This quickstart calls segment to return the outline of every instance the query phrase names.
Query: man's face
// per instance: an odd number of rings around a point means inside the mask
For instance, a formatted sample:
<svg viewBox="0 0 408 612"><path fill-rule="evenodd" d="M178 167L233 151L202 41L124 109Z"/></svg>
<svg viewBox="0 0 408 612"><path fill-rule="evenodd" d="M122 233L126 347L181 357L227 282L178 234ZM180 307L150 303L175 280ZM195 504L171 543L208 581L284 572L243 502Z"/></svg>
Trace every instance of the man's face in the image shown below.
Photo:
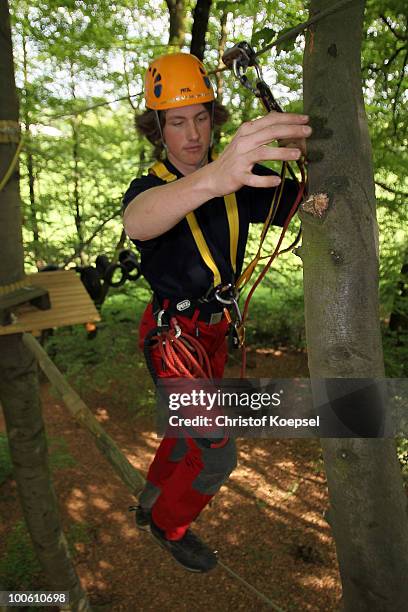
<svg viewBox="0 0 408 612"><path fill-rule="evenodd" d="M189 174L200 167L207 162L207 156L211 138L211 119L209 113L203 104L195 104L193 105L167 110L165 125L163 129L163 136L168 149L168 159L184 174Z"/></svg>

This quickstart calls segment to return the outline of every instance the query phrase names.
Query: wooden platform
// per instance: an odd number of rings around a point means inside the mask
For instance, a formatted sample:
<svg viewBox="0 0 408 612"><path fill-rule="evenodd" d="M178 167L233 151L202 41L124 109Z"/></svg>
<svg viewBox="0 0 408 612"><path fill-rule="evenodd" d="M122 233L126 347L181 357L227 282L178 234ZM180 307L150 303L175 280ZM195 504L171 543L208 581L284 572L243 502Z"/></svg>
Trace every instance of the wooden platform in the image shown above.
<svg viewBox="0 0 408 612"><path fill-rule="evenodd" d="M75 270L34 273L25 277L24 286L39 286L48 290L51 302L51 309L42 311L28 305L18 307L14 313L17 320L10 325L0 326L0 335L5 335L30 331L34 331L68 325L100 321L100 316Z"/></svg>

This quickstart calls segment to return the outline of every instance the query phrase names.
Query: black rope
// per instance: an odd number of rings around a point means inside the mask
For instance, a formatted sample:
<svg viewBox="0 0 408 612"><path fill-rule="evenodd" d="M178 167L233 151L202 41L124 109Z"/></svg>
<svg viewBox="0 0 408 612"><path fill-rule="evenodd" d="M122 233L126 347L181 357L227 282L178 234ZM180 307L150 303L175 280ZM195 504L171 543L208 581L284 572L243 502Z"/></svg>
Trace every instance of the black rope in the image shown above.
<svg viewBox="0 0 408 612"><path fill-rule="evenodd" d="M352 0L341 0L337 3L329 8L319 12L308 20L297 25L280 36L274 41L256 52L255 55L257 57L276 46L295 37L311 25L317 22L323 18L339 10L354 1ZM231 68L228 66L210 71L209 74L216 74L230 69Z"/></svg>
<svg viewBox="0 0 408 612"><path fill-rule="evenodd" d="M119 101L125 100L143 95L143 91L137 92L139 93L124 96L116 99L102 102L94 104L90 106L79 109L70 113L65 113L57 115L45 116L48 121L52 121L85 113L96 108L109 105ZM37 122L43 125L47 125L41 122Z"/></svg>

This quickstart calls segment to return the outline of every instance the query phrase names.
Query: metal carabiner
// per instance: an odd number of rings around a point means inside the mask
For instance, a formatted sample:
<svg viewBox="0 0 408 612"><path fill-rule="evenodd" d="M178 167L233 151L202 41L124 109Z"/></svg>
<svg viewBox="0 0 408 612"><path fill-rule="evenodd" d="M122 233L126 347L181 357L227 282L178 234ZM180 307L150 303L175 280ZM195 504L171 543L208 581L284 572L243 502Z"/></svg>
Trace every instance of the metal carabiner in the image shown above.
<svg viewBox="0 0 408 612"><path fill-rule="evenodd" d="M235 297L233 293L234 285L231 283L225 284L227 285L217 287L215 290L215 296L216 300L223 304L225 304L230 305L234 303ZM227 291L230 291L230 294L233 296L229 298L224 298L220 296L220 293L223 293Z"/></svg>
<svg viewBox="0 0 408 612"><path fill-rule="evenodd" d="M234 296L231 303L233 304L235 312L237 319L235 326L237 327L237 323L240 327L242 324L242 314L239 307L237 299Z"/></svg>
<svg viewBox="0 0 408 612"><path fill-rule="evenodd" d="M215 291L215 296L216 300L223 304L230 305L228 306L233 306L237 321L240 326L242 323L242 314L240 310L235 292L235 286L231 283L226 284L226 285L218 287ZM226 298L225 297L221 297L221 293L227 292L228 290L230 293L230 297Z"/></svg>
<svg viewBox="0 0 408 612"><path fill-rule="evenodd" d="M174 338L178 338L180 337L182 333L181 328L178 324L176 317L172 317L170 320L170 322L173 327L175 332L174 336L176 337Z"/></svg>
<svg viewBox="0 0 408 612"><path fill-rule="evenodd" d="M161 310L160 310L157 316L157 326L160 328L164 327L164 326L168 327L168 324L163 325L163 321L162 320L164 315L166 311L167 310L163 309Z"/></svg>

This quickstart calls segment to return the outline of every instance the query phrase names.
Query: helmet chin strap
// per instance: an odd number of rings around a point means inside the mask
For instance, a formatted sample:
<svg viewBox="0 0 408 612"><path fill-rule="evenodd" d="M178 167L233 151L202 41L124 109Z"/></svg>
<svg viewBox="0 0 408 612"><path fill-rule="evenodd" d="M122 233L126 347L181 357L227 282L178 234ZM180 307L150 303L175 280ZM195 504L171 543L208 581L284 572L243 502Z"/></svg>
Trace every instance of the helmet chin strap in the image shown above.
<svg viewBox="0 0 408 612"><path fill-rule="evenodd" d="M213 99L212 103L211 112L211 130L210 145L210 149L211 149L214 143L214 122L215 106L215 102Z"/></svg>
<svg viewBox="0 0 408 612"><path fill-rule="evenodd" d="M159 111L155 110L154 112L155 112L156 119L160 134L163 147L166 152L167 152L168 149L164 139L163 132L161 124L159 115Z"/></svg>

